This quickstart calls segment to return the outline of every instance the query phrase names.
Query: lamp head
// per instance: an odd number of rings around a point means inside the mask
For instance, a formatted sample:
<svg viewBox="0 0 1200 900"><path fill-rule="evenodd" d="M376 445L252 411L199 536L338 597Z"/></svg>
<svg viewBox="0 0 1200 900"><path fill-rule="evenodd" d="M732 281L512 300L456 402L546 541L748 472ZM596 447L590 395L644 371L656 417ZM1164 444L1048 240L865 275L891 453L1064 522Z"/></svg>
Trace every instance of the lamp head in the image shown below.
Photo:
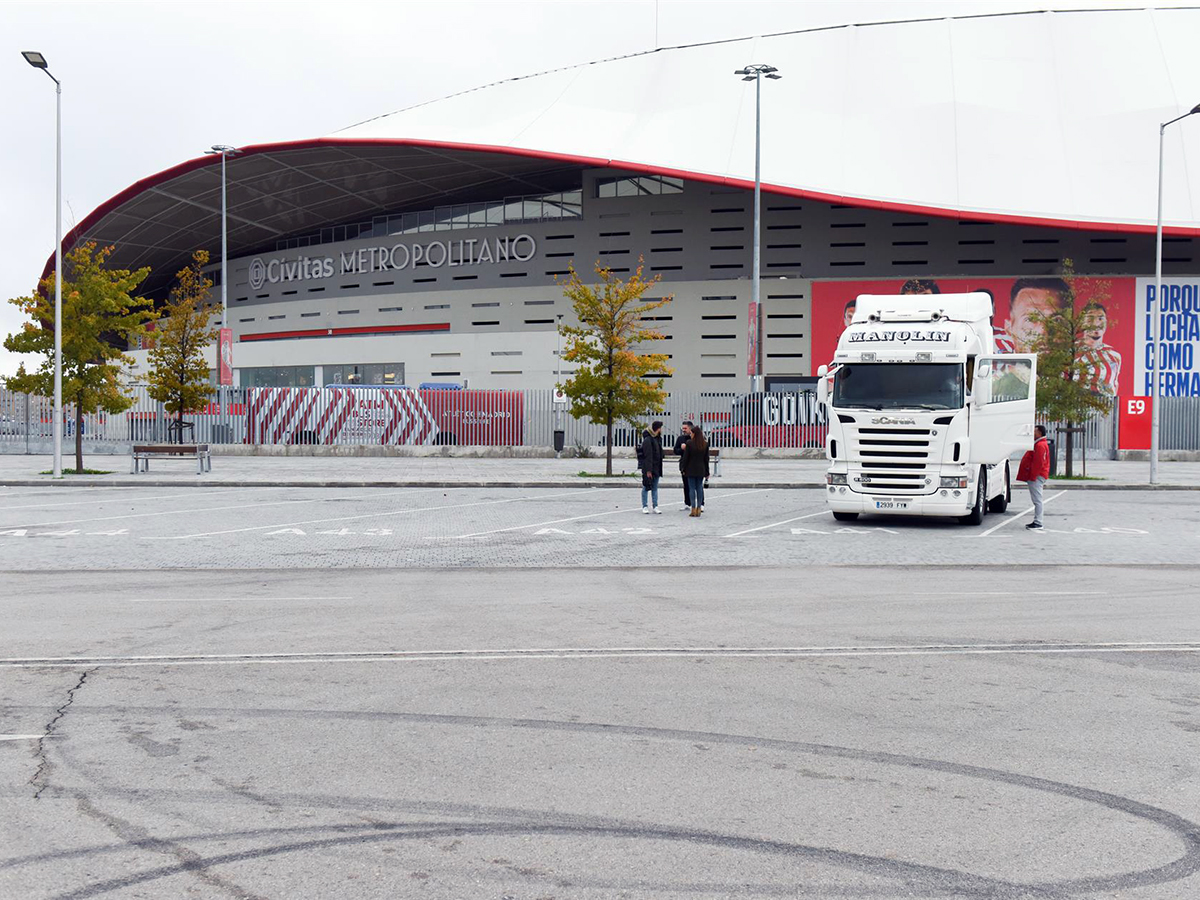
<svg viewBox="0 0 1200 900"><path fill-rule="evenodd" d="M750 82L756 81L758 79L754 76L750 75L743 78L741 80L745 81Z"/></svg>
<svg viewBox="0 0 1200 900"><path fill-rule="evenodd" d="M1192 115L1200 113L1200 104L1198 104L1192 108L1188 114Z"/></svg>
<svg viewBox="0 0 1200 900"><path fill-rule="evenodd" d="M774 73L776 72L771 72L766 75L767 79L778 80L782 78L781 75Z"/></svg>
<svg viewBox="0 0 1200 900"><path fill-rule="evenodd" d="M48 64L46 59L40 52L34 51L23 51L22 55L31 66L41 69L48 69Z"/></svg>
<svg viewBox="0 0 1200 900"><path fill-rule="evenodd" d="M749 75L750 73L748 69L742 68L744 69L735 70L734 73L736 75Z"/></svg>

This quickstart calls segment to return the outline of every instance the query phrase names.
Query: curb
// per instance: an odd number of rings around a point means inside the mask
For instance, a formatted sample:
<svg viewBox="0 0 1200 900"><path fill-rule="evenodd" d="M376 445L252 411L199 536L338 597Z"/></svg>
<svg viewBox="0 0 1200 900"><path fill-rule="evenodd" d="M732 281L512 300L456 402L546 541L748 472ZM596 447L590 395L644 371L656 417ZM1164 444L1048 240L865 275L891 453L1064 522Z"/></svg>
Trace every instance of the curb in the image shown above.
<svg viewBox="0 0 1200 900"><path fill-rule="evenodd" d="M250 481L228 480L181 481L146 479L137 481L65 480L45 479L0 479L0 487L98 487L121 488L135 487L230 488L289 488L360 489L364 488L519 489L558 489L588 487L599 489L638 489L641 483L632 479L579 479L572 481L438 481L434 480L360 481L343 480L329 481ZM1141 491L1200 491L1200 485L1090 482L1057 482L1050 480L1045 487L1058 490ZM712 484L708 489L785 490L824 490L825 482L721 482Z"/></svg>

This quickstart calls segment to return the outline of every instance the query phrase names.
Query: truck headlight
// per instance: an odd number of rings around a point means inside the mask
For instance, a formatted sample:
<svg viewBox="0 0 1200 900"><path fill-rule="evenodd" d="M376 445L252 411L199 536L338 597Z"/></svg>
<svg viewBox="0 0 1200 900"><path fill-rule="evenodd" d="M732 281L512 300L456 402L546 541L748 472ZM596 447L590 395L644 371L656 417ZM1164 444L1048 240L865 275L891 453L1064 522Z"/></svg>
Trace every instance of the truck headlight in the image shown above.
<svg viewBox="0 0 1200 900"><path fill-rule="evenodd" d="M838 473L827 473L827 484L832 485L847 485L847 475Z"/></svg>
<svg viewBox="0 0 1200 900"><path fill-rule="evenodd" d="M942 476L940 482L940 486L944 488L966 488L968 484L968 480L966 476Z"/></svg>

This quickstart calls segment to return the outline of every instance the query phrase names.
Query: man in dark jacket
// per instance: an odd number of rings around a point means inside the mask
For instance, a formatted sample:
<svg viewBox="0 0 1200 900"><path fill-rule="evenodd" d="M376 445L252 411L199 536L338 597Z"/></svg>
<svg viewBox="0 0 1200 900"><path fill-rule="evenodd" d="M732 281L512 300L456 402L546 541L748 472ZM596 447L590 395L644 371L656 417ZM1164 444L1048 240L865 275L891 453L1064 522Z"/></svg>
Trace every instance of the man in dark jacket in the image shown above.
<svg viewBox="0 0 1200 900"><path fill-rule="evenodd" d="M675 442L673 452L679 459L679 465L683 486L684 499L683 510L691 510L691 500L689 483L687 477L683 472L683 462L682 458L684 446L691 437L691 430L693 423L689 420L685 420L682 424L682 432Z"/></svg>
<svg viewBox="0 0 1200 900"><path fill-rule="evenodd" d="M643 432L641 444L638 449L638 462L642 477L641 497L643 514L661 514L658 504L658 486L663 473L663 449L661 441L662 421L654 421L649 429ZM652 498L652 508L647 504Z"/></svg>

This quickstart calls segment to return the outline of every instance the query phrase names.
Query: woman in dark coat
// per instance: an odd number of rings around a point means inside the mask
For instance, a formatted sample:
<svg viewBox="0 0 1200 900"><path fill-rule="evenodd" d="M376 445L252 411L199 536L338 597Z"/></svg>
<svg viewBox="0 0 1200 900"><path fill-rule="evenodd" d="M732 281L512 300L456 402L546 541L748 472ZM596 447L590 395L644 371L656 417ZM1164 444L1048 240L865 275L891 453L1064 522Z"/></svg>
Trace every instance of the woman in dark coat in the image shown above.
<svg viewBox="0 0 1200 900"><path fill-rule="evenodd" d="M691 438L684 444L681 465L681 469L688 482L692 508L689 516L698 518L701 514L704 504L704 483L709 475L709 467L708 444L704 437L701 426L697 424L692 427Z"/></svg>

